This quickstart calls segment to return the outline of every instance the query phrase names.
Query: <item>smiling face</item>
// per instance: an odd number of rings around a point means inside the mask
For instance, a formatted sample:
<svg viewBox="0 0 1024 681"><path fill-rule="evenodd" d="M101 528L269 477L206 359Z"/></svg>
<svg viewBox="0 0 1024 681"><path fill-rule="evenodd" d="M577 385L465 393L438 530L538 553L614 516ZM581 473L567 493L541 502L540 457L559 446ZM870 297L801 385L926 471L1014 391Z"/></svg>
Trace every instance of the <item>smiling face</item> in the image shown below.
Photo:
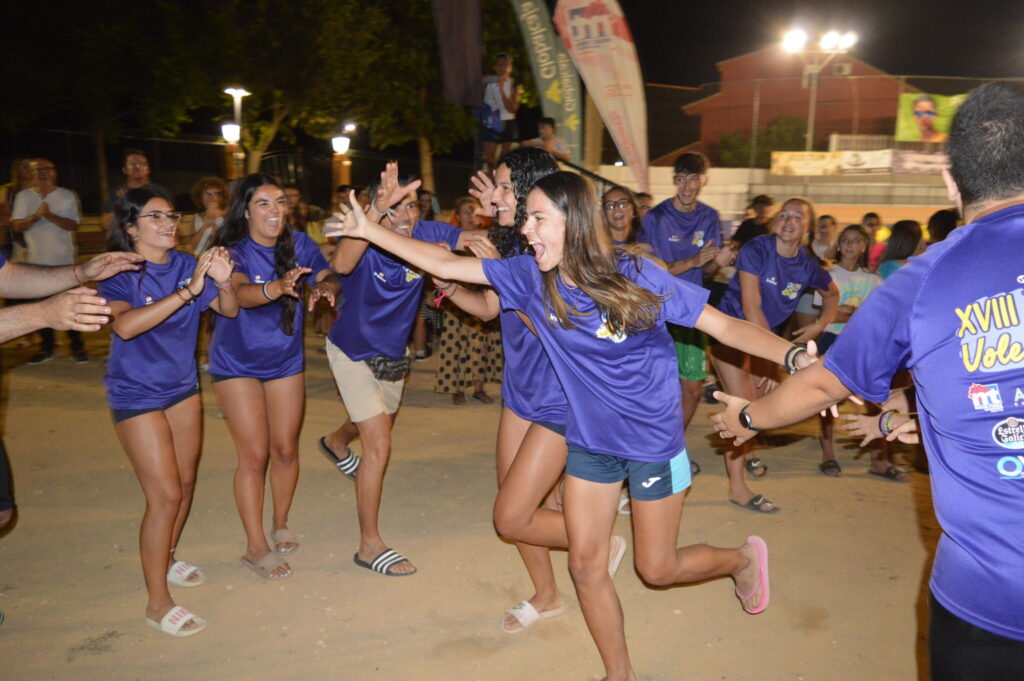
<svg viewBox="0 0 1024 681"><path fill-rule="evenodd" d="M517 202L513 188L510 169L507 165L503 164L498 167L495 176L495 190L492 196L492 203L495 208L495 216L500 226L510 227L514 225Z"/></svg>
<svg viewBox="0 0 1024 681"><path fill-rule="evenodd" d="M602 202L602 207L605 219L613 232L613 238L624 241L629 235L635 215L633 205L626 193L620 189L613 189L606 193Z"/></svg>
<svg viewBox="0 0 1024 681"><path fill-rule="evenodd" d="M566 217L550 199L540 189L533 189L526 199L527 219L521 231L528 243L534 249L536 261L540 270L546 272L556 268L564 258Z"/></svg>
<svg viewBox="0 0 1024 681"><path fill-rule="evenodd" d="M706 182L706 176L695 173L681 173L673 176L673 181L676 187L677 193L675 197L684 211L690 211L695 209L700 192Z"/></svg>
<svg viewBox="0 0 1024 681"><path fill-rule="evenodd" d="M419 205L415 190L409 192L396 204L390 208L387 216L382 221L382 225L407 236L411 235L414 226L420 214Z"/></svg>
<svg viewBox="0 0 1024 681"><path fill-rule="evenodd" d="M149 200L141 210L135 223L128 225L126 231L132 239L135 245L136 251L151 260L156 260L167 251L176 247L177 243L176 238L180 218L176 219L179 214L173 212L173 208L167 200L158 197Z"/></svg>
<svg viewBox="0 0 1024 681"><path fill-rule="evenodd" d="M781 242L790 244L799 242L806 231L810 218L809 208L805 204L799 201L787 201L776 217L774 232Z"/></svg>
<svg viewBox="0 0 1024 681"><path fill-rule="evenodd" d="M265 246L274 246L282 232L284 228L287 211L286 199L283 190L278 186L266 184L259 187L253 194L247 206L245 216L248 221L249 236L258 243Z"/></svg>

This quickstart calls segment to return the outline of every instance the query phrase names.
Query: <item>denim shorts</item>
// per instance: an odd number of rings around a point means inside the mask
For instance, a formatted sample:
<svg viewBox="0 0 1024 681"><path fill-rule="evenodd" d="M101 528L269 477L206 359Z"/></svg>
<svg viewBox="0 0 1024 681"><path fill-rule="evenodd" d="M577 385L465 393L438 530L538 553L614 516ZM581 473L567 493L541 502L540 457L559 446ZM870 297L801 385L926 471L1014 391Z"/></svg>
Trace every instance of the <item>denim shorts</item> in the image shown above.
<svg viewBox="0 0 1024 681"><path fill-rule="evenodd" d="M574 446L569 446L566 470L568 475L595 483L617 483L628 478L630 494L633 499L644 501L656 501L683 491L690 487L692 481L688 456L685 448L669 460L657 462L638 461L615 456L593 453Z"/></svg>

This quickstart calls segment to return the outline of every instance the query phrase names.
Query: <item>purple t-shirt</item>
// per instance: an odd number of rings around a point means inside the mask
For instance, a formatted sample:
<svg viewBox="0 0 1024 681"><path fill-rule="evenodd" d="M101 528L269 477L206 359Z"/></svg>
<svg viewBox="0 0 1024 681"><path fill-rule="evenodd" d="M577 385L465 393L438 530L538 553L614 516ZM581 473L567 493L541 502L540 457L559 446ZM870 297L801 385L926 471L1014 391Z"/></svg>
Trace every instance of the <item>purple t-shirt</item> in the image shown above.
<svg viewBox="0 0 1024 681"><path fill-rule="evenodd" d="M549 359L538 338L523 321L515 310L502 309L500 313L501 333L504 361L502 392L503 405L525 420L534 422L543 421L564 426L567 419L567 407L566 398ZM517 255L522 255L522 249L520 245L517 249Z"/></svg>
<svg viewBox="0 0 1024 681"><path fill-rule="evenodd" d="M650 244L654 255L667 263L694 256L709 242L721 247L720 221L718 212L700 201L692 212L682 212L674 207L672 198L662 202L649 211L642 221L643 231L638 241ZM688 281L699 286L703 286L702 269L697 267L677 275L680 279Z"/></svg>
<svg viewBox="0 0 1024 681"><path fill-rule="evenodd" d="M483 260L485 276L498 292L504 308L522 310L531 320L565 393L568 405L567 442L590 452L643 461L666 461L681 452L685 447L681 414L681 392L674 346L664 321L692 327L701 313L708 297L708 291L676 278L647 259L621 258L619 272L663 298L655 327L633 335L611 334L593 300L559 281L559 291L569 307L578 309L584 316L572 316L574 329L563 329L543 301L544 282L533 257L525 255L503 260Z"/></svg>
<svg viewBox="0 0 1024 681"><path fill-rule="evenodd" d="M825 357L824 364L848 389L877 403L888 398L892 375L905 365L914 377L921 432L928 456L934 506L942 530L930 582L931 592L949 611L972 624L1005 637L1024 641L1024 543L1021 539L1021 522L1024 515L1024 271L1018 258L1000 256L992 247L1024 240L1024 206L1016 204L959 229L886 279L863 304Z"/></svg>
<svg viewBox="0 0 1024 681"><path fill-rule="evenodd" d="M252 308L242 308L236 318L217 318L209 352L210 374L235 377L247 377L270 380L300 373L304 369L303 336L304 305L300 299L295 306L293 335L286 335L281 325L281 308L278 301ZM247 237L230 249L236 272L244 273L254 285L278 279L274 258L275 248L261 245ZM311 272L299 281L312 285L319 273L330 268L315 242L304 233L292 232L296 266L311 268Z"/></svg>
<svg viewBox="0 0 1024 681"><path fill-rule="evenodd" d="M807 288L828 290L832 281L828 272L822 268L804 247L800 247L796 256L787 259L779 255L776 246L776 237L770 234L751 239L740 251L736 265L737 270L753 274L759 278L761 301L761 309L771 329L776 329L787 320L796 308L800 297ZM719 306L721 312L744 320L739 273L730 282Z"/></svg>
<svg viewBox="0 0 1024 681"><path fill-rule="evenodd" d="M371 244L351 273L341 278L345 301L329 334L330 340L352 360L358 361L381 354L395 360L403 356L419 305L425 279L423 274ZM412 238L433 243L446 243L454 250L463 231L449 224L433 221L418 221L413 228Z"/></svg>
<svg viewBox="0 0 1024 681"><path fill-rule="evenodd" d="M141 409L162 408L185 392L198 386L198 377L195 356L200 314L219 293L213 281L208 276L203 290L196 303L184 305L155 327L129 340L125 340L113 333L104 381L108 404L115 409ZM98 294L109 301L126 301L134 309L156 302L189 284L196 265L196 259L190 255L171 249L167 263L161 264L146 262L143 270L122 272L98 284Z"/></svg>

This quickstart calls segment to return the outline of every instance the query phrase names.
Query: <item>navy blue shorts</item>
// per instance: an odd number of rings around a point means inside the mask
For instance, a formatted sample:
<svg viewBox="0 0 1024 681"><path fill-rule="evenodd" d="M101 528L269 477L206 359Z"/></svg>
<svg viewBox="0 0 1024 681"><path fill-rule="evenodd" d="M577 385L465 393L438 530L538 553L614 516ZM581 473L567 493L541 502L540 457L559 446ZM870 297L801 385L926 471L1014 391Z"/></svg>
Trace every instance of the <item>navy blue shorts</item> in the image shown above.
<svg viewBox="0 0 1024 681"><path fill-rule="evenodd" d="M560 424L548 421L534 421L532 422L554 432L564 437L566 436L566 424Z"/></svg>
<svg viewBox="0 0 1024 681"><path fill-rule="evenodd" d="M574 477L591 482L609 484L628 479L630 494L633 499L644 501L656 501L673 495L683 491L690 487L692 481L688 455L685 449L667 461L653 462L637 461L620 457L589 452L574 446L569 446L566 473Z"/></svg>
<svg viewBox="0 0 1024 681"><path fill-rule="evenodd" d="M111 408L112 416L114 424L115 424L133 417L152 412L159 411L163 411L172 407L199 393L200 391L197 385L173 399L163 406L141 409L123 409Z"/></svg>

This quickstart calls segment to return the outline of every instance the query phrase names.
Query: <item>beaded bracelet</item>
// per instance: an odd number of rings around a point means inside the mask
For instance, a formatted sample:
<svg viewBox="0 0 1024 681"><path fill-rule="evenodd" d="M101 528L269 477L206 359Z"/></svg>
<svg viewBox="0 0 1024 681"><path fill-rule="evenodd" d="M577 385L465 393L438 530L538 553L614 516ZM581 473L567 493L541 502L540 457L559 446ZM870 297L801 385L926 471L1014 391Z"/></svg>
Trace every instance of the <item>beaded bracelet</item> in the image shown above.
<svg viewBox="0 0 1024 681"><path fill-rule="evenodd" d="M896 410L888 410L881 413L879 417L879 430L883 436L888 437L891 433L891 423L893 418L897 412Z"/></svg>

